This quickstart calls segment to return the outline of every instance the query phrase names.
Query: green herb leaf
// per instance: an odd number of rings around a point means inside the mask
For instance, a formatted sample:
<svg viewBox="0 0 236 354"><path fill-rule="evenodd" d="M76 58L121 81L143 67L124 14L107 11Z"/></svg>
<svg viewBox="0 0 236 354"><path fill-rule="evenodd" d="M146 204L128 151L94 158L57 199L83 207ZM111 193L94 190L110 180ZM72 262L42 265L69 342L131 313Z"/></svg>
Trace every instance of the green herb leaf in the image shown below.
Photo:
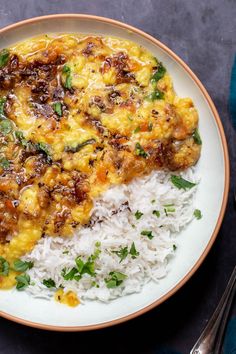
<svg viewBox="0 0 236 354"><path fill-rule="evenodd" d="M93 144L97 141L93 138L92 138L90 139L89 139L85 141L84 142L79 144L74 147L69 146L65 147L65 151L68 152L72 152L74 153L80 151L83 147L87 146L85 145Z"/></svg>
<svg viewBox="0 0 236 354"><path fill-rule="evenodd" d="M93 260L92 261L92 257L93 256L89 257L87 262L85 264L81 258L77 257L75 260L77 266L78 272L82 275L86 273L92 276L95 276L95 264Z"/></svg>
<svg viewBox="0 0 236 354"><path fill-rule="evenodd" d="M202 142L198 129L196 128L193 133L193 138L195 143L199 145L202 145Z"/></svg>
<svg viewBox="0 0 236 354"><path fill-rule="evenodd" d="M45 143L41 142L34 144L34 146L38 152L43 153L45 156L46 154L47 161L50 163L52 160L51 155L50 157L49 145Z"/></svg>
<svg viewBox="0 0 236 354"><path fill-rule="evenodd" d="M148 131L151 132L153 127L153 123L151 122L149 122L148 125Z"/></svg>
<svg viewBox="0 0 236 354"><path fill-rule="evenodd" d="M196 218L198 220L202 218L202 214L200 210L199 209L195 209L194 211L194 215Z"/></svg>
<svg viewBox="0 0 236 354"><path fill-rule="evenodd" d="M193 183L184 179L180 176L172 175L171 177L171 181L175 187L177 187L179 189L185 189L183 190L194 188L192 187L196 186L196 183Z"/></svg>
<svg viewBox="0 0 236 354"><path fill-rule="evenodd" d="M165 67L163 66L161 62L158 65L157 71L154 73L151 79L151 83L154 84L157 82L165 75L166 71Z"/></svg>
<svg viewBox="0 0 236 354"><path fill-rule="evenodd" d="M0 167L4 169L4 170L8 168L9 168L10 164L10 162L4 157L2 158L0 158Z"/></svg>
<svg viewBox="0 0 236 354"><path fill-rule="evenodd" d="M141 232L141 235L146 236L151 240L154 236L152 235L152 231L144 230Z"/></svg>
<svg viewBox="0 0 236 354"><path fill-rule="evenodd" d="M4 67L8 62L10 53L9 53L8 49L3 49L2 51L1 49L0 56L0 68Z"/></svg>
<svg viewBox="0 0 236 354"><path fill-rule="evenodd" d="M65 64L63 67L62 71L63 73L67 73L68 74L69 73L70 75L71 71L71 70L69 66Z"/></svg>
<svg viewBox="0 0 236 354"><path fill-rule="evenodd" d="M12 124L10 120L8 119L4 119L0 121L0 132L4 135L5 135L9 134L12 130Z"/></svg>
<svg viewBox="0 0 236 354"><path fill-rule="evenodd" d="M177 247L174 243L173 245L173 249L174 251L178 248Z"/></svg>
<svg viewBox="0 0 236 354"><path fill-rule="evenodd" d="M157 201L154 199L150 202L153 204Z"/></svg>
<svg viewBox="0 0 236 354"><path fill-rule="evenodd" d="M100 249L96 249L94 252L94 254L89 257L89 260L94 261L98 258L101 252L101 250Z"/></svg>
<svg viewBox="0 0 236 354"><path fill-rule="evenodd" d="M69 252L70 251L66 250L61 253L63 254L69 254Z"/></svg>
<svg viewBox="0 0 236 354"><path fill-rule="evenodd" d="M94 287L99 288L99 284L97 282L93 281L92 280L91 286Z"/></svg>
<svg viewBox="0 0 236 354"><path fill-rule="evenodd" d="M160 212L157 210L153 210L152 214L156 216L156 217L160 217Z"/></svg>
<svg viewBox="0 0 236 354"><path fill-rule="evenodd" d="M43 285L44 285L48 288L55 288L56 286L55 281L53 279L49 278L50 279L43 279L43 283L42 281Z"/></svg>
<svg viewBox="0 0 236 354"><path fill-rule="evenodd" d="M134 215L135 215L135 217L138 221L143 215L143 213L138 210L137 210Z"/></svg>
<svg viewBox="0 0 236 354"><path fill-rule="evenodd" d="M30 143L25 139L23 133L20 131L15 131L15 136L18 140L21 145L26 148L28 147Z"/></svg>
<svg viewBox="0 0 236 354"><path fill-rule="evenodd" d="M136 133L140 132L140 127L139 126L135 128L134 133Z"/></svg>
<svg viewBox="0 0 236 354"><path fill-rule="evenodd" d="M122 284L123 282L127 277L125 274L119 272L113 271L114 272L110 272L109 275L110 277L105 279L105 281L107 288L114 288Z"/></svg>
<svg viewBox="0 0 236 354"><path fill-rule="evenodd" d="M72 84L71 69L68 65L64 65L62 72L62 73L66 75L64 85L64 87L70 90L72 88Z"/></svg>
<svg viewBox="0 0 236 354"><path fill-rule="evenodd" d="M57 102L53 103L53 108L56 114L60 117L62 116L62 106L61 102Z"/></svg>
<svg viewBox="0 0 236 354"><path fill-rule="evenodd" d="M49 155L50 154L48 145L42 142L40 142L36 144L36 146L37 150L38 150L46 154L47 155Z"/></svg>
<svg viewBox="0 0 236 354"><path fill-rule="evenodd" d="M63 268L61 273L62 277L66 280L74 280L79 281L82 277L82 275L87 273L91 276L95 276L96 275L95 270L95 264L94 260L98 258L98 257L101 252L99 249L96 249L93 255L92 255L88 258L87 262L85 262L79 257L75 258L76 267L73 267L68 273L65 268Z"/></svg>
<svg viewBox="0 0 236 354"><path fill-rule="evenodd" d="M139 256L139 252L136 250L134 242L133 242L130 249L130 252L129 252L132 257L130 258L134 259L138 257Z"/></svg>
<svg viewBox="0 0 236 354"><path fill-rule="evenodd" d="M6 259L1 256L0 257L0 276L7 276L9 273L9 264L6 260Z"/></svg>
<svg viewBox="0 0 236 354"><path fill-rule="evenodd" d="M16 281L17 281L16 288L17 290L21 290L20 291L25 289L30 283L30 277L29 275L25 273L15 277Z"/></svg>
<svg viewBox="0 0 236 354"><path fill-rule="evenodd" d="M136 155L146 158L148 157L148 155L145 151L140 144L141 143L136 143L135 147L135 151Z"/></svg>
<svg viewBox="0 0 236 354"><path fill-rule="evenodd" d="M117 251L112 251L112 253L115 253L120 259L120 264L128 255L128 247L124 247Z"/></svg>
<svg viewBox="0 0 236 354"><path fill-rule="evenodd" d="M61 273L62 277L66 280L73 280L75 275L78 273L78 269L74 267L68 272L67 273L66 268L63 268Z"/></svg>
<svg viewBox="0 0 236 354"><path fill-rule="evenodd" d="M18 272L25 272L27 270L32 268L34 264L32 263L34 262L29 261L29 262L27 261L23 261L19 259L17 260L13 263L13 269Z"/></svg>
<svg viewBox="0 0 236 354"><path fill-rule="evenodd" d="M168 216L168 212L173 213L171 212L175 212L174 204L167 204L165 205L164 206L164 210L166 214L166 216Z"/></svg>
<svg viewBox="0 0 236 354"><path fill-rule="evenodd" d="M156 90L152 92L152 93L147 96L146 97L147 100L152 101L160 99L163 99L164 97L164 93L160 91L157 88Z"/></svg>
<svg viewBox="0 0 236 354"><path fill-rule="evenodd" d="M132 115L128 115L128 119L129 121L133 121L132 117L130 116Z"/></svg>
<svg viewBox="0 0 236 354"><path fill-rule="evenodd" d="M3 97L1 98L0 99L0 118L4 118L5 117L4 106L5 108L6 99L7 98Z"/></svg>
<svg viewBox="0 0 236 354"><path fill-rule="evenodd" d="M66 79L65 84L65 88L70 89L72 88L72 77L71 76L67 76Z"/></svg>

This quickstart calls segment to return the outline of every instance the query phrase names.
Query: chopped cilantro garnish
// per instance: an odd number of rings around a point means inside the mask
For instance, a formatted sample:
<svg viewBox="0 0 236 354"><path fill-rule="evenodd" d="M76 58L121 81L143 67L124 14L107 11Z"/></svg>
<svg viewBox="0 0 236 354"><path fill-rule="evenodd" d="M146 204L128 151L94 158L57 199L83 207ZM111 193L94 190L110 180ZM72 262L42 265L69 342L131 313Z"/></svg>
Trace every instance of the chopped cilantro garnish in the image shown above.
<svg viewBox="0 0 236 354"><path fill-rule="evenodd" d="M135 151L136 155L146 158L147 158L148 155L145 151L140 144L141 143L136 143L135 147Z"/></svg>
<svg viewBox="0 0 236 354"><path fill-rule="evenodd" d="M28 261L23 261L19 259L15 261L14 261L13 265L13 269L18 272L25 272L27 270L32 268L34 264L32 263L34 262Z"/></svg>
<svg viewBox="0 0 236 354"><path fill-rule="evenodd" d="M65 64L63 67L62 72L68 74L69 73L70 75L71 71L71 70L69 66Z"/></svg>
<svg viewBox="0 0 236 354"><path fill-rule="evenodd" d="M134 133L136 133L140 132L140 128L141 127L137 126L134 131Z"/></svg>
<svg viewBox="0 0 236 354"><path fill-rule="evenodd" d="M60 117L62 116L62 106L61 102L57 102L53 103L53 108L56 114Z"/></svg>
<svg viewBox="0 0 236 354"><path fill-rule="evenodd" d="M28 147L30 143L25 139L23 133L20 131L15 131L15 136L18 140L21 145L26 148Z"/></svg>
<svg viewBox="0 0 236 354"><path fill-rule="evenodd" d="M110 277L105 279L105 281L107 288L114 288L122 284L123 282L127 277L125 274L119 272L113 271L114 272L110 272L109 275Z"/></svg>
<svg viewBox="0 0 236 354"><path fill-rule="evenodd" d="M8 50L9 49L3 49L2 51L1 49L0 56L0 68L4 67L8 62L10 54Z"/></svg>
<svg viewBox="0 0 236 354"><path fill-rule="evenodd" d="M73 267L71 270L67 271L66 268L63 268L61 273L62 277L66 280L74 280L79 281L82 277L82 275L87 273L88 274L92 276L95 276L95 262L94 262L98 257L101 251L98 249L96 249L93 255L90 256L86 262L85 262L79 257L78 256L75 260L76 267Z"/></svg>
<svg viewBox="0 0 236 354"><path fill-rule="evenodd" d="M180 176L172 175L171 177L171 181L175 187L177 187L179 189L184 189L184 190L193 188L196 184L191 182L184 179Z"/></svg>
<svg viewBox="0 0 236 354"><path fill-rule="evenodd" d="M151 122L149 122L148 125L148 131L151 132L153 127L153 123Z"/></svg>
<svg viewBox="0 0 236 354"><path fill-rule="evenodd" d="M88 260L93 261L95 261L99 256L101 252L101 250L97 248L94 252L95 253L91 255Z"/></svg>
<svg viewBox="0 0 236 354"><path fill-rule="evenodd" d="M169 211L170 213L173 212L175 212L174 204L167 204L165 205L164 206L164 210L167 216L168 216Z"/></svg>
<svg viewBox="0 0 236 354"><path fill-rule="evenodd" d="M199 145L202 145L202 142L198 129L196 128L193 133L193 138L195 143Z"/></svg>
<svg viewBox="0 0 236 354"><path fill-rule="evenodd" d="M37 151L38 150L41 154L42 152L45 156L46 154L47 161L50 162L52 161L52 159L50 155L49 146L48 144L41 142L35 144L34 145Z"/></svg>
<svg viewBox="0 0 236 354"><path fill-rule="evenodd" d="M71 70L69 66L68 65L64 65L62 72L64 75L65 73L65 78L64 87L70 90L72 87L72 83Z"/></svg>
<svg viewBox="0 0 236 354"><path fill-rule="evenodd" d="M86 273L92 276L95 276L95 264L93 260L89 257L87 262L84 263L82 259L78 257L77 257L75 261L78 269L78 273L79 271L80 275L82 275Z"/></svg>
<svg viewBox="0 0 236 354"><path fill-rule="evenodd" d="M3 98L0 98L0 118L4 118L5 116L4 107L6 102L6 98L5 97L1 97Z"/></svg>
<svg viewBox="0 0 236 354"><path fill-rule="evenodd" d="M129 252L132 258L133 259L137 258L139 256L139 252L136 250L134 242L133 242L130 249L130 252Z"/></svg>
<svg viewBox="0 0 236 354"><path fill-rule="evenodd" d="M41 152L45 153L47 155L51 154L49 152L49 146L46 144L42 142L40 142L36 144L37 151L38 150Z"/></svg>
<svg viewBox="0 0 236 354"><path fill-rule="evenodd" d="M112 253L115 253L120 259L120 264L128 255L128 247L123 247L125 248L121 248L121 249L116 251L112 251Z"/></svg>
<svg viewBox="0 0 236 354"><path fill-rule="evenodd" d="M56 287L55 281L53 279L49 278L50 279L43 279L43 283L42 281L43 285L44 285L48 288L51 288Z"/></svg>
<svg viewBox="0 0 236 354"><path fill-rule="evenodd" d="M141 232L141 235L146 236L151 240L154 236L152 235L152 231L144 230Z"/></svg>
<svg viewBox="0 0 236 354"><path fill-rule="evenodd" d="M153 204L157 201L154 199L150 202Z"/></svg>
<svg viewBox="0 0 236 354"><path fill-rule="evenodd" d="M8 119L4 119L0 121L0 132L4 135L5 135L9 134L12 130L12 124L10 120Z"/></svg>
<svg viewBox="0 0 236 354"><path fill-rule="evenodd" d="M138 210L137 210L134 215L135 215L135 217L138 221L143 215L143 213Z"/></svg>
<svg viewBox="0 0 236 354"><path fill-rule="evenodd" d="M194 212L194 216L197 218L195 219L199 219L198 220L202 218L202 214L200 210L199 209L195 209Z"/></svg>
<svg viewBox="0 0 236 354"><path fill-rule="evenodd" d="M154 84L160 80L165 74L166 73L166 69L164 67L161 62L158 65L157 71L154 73L151 79L151 83Z"/></svg>
<svg viewBox="0 0 236 354"><path fill-rule="evenodd" d="M7 276L9 273L9 264L6 259L1 256L0 257L0 275L3 276Z"/></svg>
<svg viewBox="0 0 236 354"><path fill-rule="evenodd" d="M128 252L128 248L127 246L117 251L112 251L112 253L115 253L119 258L120 256L120 263L130 254L132 259L135 259L138 255L139 257L139 252L136 251L138 250L136 250L134 242L133 242L131 246L129 251Z"/></svg>
<svg viewBox="0 0 236 354"><path fill-rule="evenodd" d="M62 277L66 280L73 280L75 275L78 273L78 269L74 267L68 272L67 273L66 268L63 268L61 272Z"/></svg>
<svg viewBox="0 0 236 354"><path fill-rule="evenodd" d="M93 138L92 138L90 139L89 139L79 144L78 144L74 147L70 146L66 146L65 149L66 152L72 152L74 153L79 151L84 147L87 145L93 144L97 141Z"/></svg>
<svg viewBox="0 0 236 354"><path fill-rule="evenodd" d="M160 211L156 210L153 210L152 214L156 216L156 217L160 217Z"/></svg>
<svg viewBox="0 0 236 354"><path fill-rule="evenodd" d="M69 254L69 251L67 250L65 250L61 253L64 254Z"/></svg>
<svg viewBox="0 0 236 354"><path fill-rule="evenodd" d="M146 99L149 101L152 101L160 99L163 99L164 97L164 93L160 91L157 88L156 90L152 92L152 93L147 96L146 95Z"/></svg>
<svg viewBox="0 0 236 354"><path fill-rule="evenodd" d="M130 121L134 121L133 120L130 114L128 116L128 120Z"/></svg>
<svg viewBox="0 0 236 354"><path fill-rule="evenodd" d="M16 288L17 290L21 290L20 291L25 289L30 283L30 277L29 275L25 273L15 277L16 281L17 281Z"/></svg>
<svg viewBox="0 0 236 354"><path fill-rule="evenodd" d="M177 247L174 243L173 245L173 249L174 251L178 248Z"/></svg>
<svg viewBox="0 0 236 354"><path fill-rule="evenodd" d="M175 212L174 204L166 204L165 206L164 204L164 210L167 217L168 215L168 213L172 213Z"/></svg>
<svg viewBox="0 0 236 354"><path fill-rule="evenodd" d="M99 288L99 284L97 282L93 281L92 280L91 286L94 287Z"/></svg>
<svg viewBox="0 0 236 354"><path fill-rule="evenodd" d="M4 169L5 169L9 168L10 164L10 163L5 157L1 157L3 158L0 158L0 167Z"/></svg>

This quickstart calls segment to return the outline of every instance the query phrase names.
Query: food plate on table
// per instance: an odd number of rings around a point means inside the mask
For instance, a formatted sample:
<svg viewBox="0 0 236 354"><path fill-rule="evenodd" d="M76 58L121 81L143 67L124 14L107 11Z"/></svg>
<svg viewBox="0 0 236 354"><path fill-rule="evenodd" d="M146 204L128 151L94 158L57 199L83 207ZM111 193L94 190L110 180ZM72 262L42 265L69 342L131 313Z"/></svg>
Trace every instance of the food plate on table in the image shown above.
<svg viewBox="0 0 236 354"><path fill-rule="evenodd" d="M0 208L0 314L4 317L28 325L46 329L70 331L95 329L119 323L139 315L160 304L177 291L199 267L214 242L225 212L229 185L229 161L224 132L215 107L205 89L185 63L160 42L137 29L113 20L85 15L52 15L21 22L1 30L0 75L0 133L1 137L0 176L1 203Z"/></svg>

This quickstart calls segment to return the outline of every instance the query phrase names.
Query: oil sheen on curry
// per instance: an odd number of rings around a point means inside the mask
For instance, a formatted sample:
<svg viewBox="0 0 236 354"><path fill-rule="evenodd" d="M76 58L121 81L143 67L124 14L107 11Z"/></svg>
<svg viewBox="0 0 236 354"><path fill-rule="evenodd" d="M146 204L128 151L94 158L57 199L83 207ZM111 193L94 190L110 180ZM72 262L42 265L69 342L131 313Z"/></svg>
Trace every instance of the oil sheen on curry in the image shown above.
<svg viewBox="0 0 236 354"><path fill-rule="evenodd" d="M129 41L110 37L70 35L45 35L25 41L0 52L0 256L11 266L7 276L0 275L0 288L5 289L12 287L15 283L16 271L10 270L13 262L32 250L39 239L48 235L68 237L73 234L76 228L89 223L93 200L112 185L126 183L138 176L145 175L156 169L175 171L185 169L195 164L200 156L200 146L198 130L198 114L190 98L178 98L174 91L171 79L162 63L145 49Z"/></svg>

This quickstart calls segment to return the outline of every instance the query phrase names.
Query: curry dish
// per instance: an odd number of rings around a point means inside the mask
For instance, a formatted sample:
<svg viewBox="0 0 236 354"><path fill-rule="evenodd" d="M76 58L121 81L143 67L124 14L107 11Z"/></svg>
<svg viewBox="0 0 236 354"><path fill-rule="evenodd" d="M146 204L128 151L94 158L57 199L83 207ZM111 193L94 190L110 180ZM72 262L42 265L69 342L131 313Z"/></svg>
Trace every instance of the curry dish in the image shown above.
<svg viewBox="0 0 236 354"><path fill-rule="evenodd" d="M93 200L111 185L127 183L136 177L150 173L153 169L182 170L195 164L199 158L201 146L198 130L198 114L190 98L178 98L173 89L171 79L162 63L146 50L138 45L125 40L109 37L70 35L45 35L25 41L0 52L0 256L10 264L32 250L39 239L48 236L71 236L77 227L89 223ZM12 287L15 283L15 278L18 273L10 268L8 276L0 275L0 288L5 289Z"/></svg>

